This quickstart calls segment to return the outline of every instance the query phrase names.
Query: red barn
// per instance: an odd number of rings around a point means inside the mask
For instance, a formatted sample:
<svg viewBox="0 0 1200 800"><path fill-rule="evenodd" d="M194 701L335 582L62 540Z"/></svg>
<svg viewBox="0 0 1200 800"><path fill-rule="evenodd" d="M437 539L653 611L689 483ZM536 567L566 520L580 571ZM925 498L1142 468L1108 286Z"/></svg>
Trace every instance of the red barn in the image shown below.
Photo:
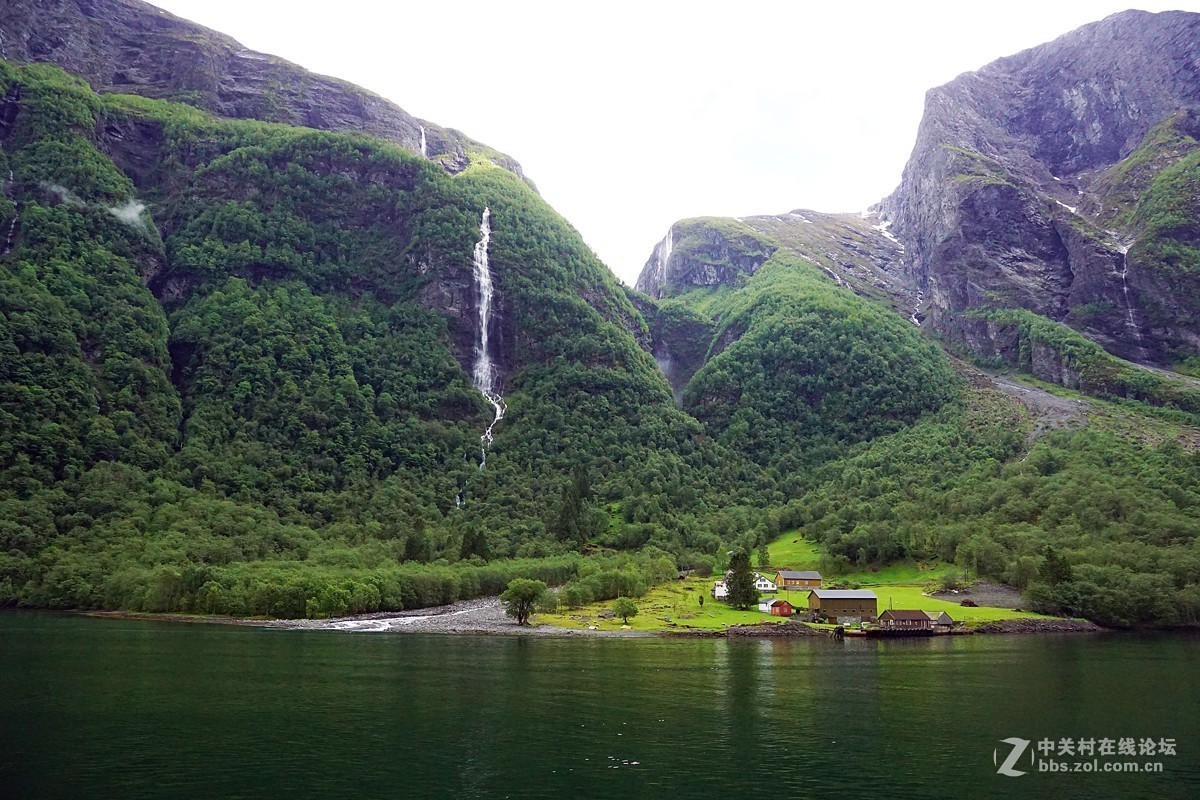
<svg viewBox="0 0 1200 800"><path fill-rule="evenodd" d="M789 617L793 615L795 611L794 607L787 600L777 599L769 599L759 603L759 610L772 615Z"/></svg>

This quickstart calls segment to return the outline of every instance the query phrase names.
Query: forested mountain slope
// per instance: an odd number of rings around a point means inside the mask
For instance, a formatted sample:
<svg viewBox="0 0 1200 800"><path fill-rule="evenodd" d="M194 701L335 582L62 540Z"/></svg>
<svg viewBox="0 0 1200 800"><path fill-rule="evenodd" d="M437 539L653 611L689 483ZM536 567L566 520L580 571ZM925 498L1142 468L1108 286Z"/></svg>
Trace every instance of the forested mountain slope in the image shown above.
<svg viewBox="0 0 1200 800"><path fill-rule="evenodd" d="M954 559L976 573L1018 584L1037 607L1087 614L1114 624L1193 622L1198 611L1196 389L1123 363L1074 331L1021 308L988 308L987 325L1018 331L1012 363L1086 391L1125 399L1086 401L1088 429L1035 438L1036 413L982 383L921 330L922 296L884 219L810 213L679 223L654 255L644 294L622 287L568 223L546 205L510 159L339 82L322 79L132 0L55 0L0 9L0 177L0 547L0 603L298 616L423 606L496 591L511 577L528 574L607 598L674 576L676 568L721 566L731 548L752 549L797 526L826 545L831 571L900 559ZM1159 179L1133 166L1109 191ZM1190 153L1186 139L1164 135L1171 153Z"/></svg>
<svg viewBox="0 0 1200 800"><path fill-rule="evenodd" d="M685 545L681 517L738 501L757 481L675 406L668 386L638 341L646 325L615 280L567 224L513 174L482 161L453 177L427 161L380 140L256 122L221 120L185 106L123 95L95 95L84 83L49 65L1 68L5 183L2 402L5 592L33 602L56 605L134 604L129 598L105 599L111 568L95 551L118 542L128 569L273 557L303 558L312 545L259 524L247 544L226 541L212 515L243 513L314 532L340 546L379 541L374 558L394 561L553 555L610 533L619 541L659 541L679 554L718 546L697 527ZM491 346L509 409L482 470L479 438L492 412L469 378L479 322L472 260L485 207L491 214L490 256L498 290ZM196 534L173 548L143 537L125 539L132 503L145 515L146 535L176 524L158 515L183 497ZM117 508L90 504L92 493L113 482L124 485ZM625 500L629 534L601 505ZM72 561L84 575L59 581L60 558ZM659 498L637 511L644 492Z"/></svg>
<svg viewBox="0 0 1200 800"><path fill-rule="evenodd" d="M637 285L658 304L648 318L655 355L683 403L718 439L761 466L782 485L804 533L826 545L829 573L910 558L955 560L964 569L1024 588L1033 607L1078 613L1112 624L1197 620L1198 437L1200 383L1154 364L1192 373L1197 355L1191 282L1200 265L1193 248L1195 124L1195 14L1125 12L931 90L918 141L897 192L863 215L827 214L802 209L774 216L681 219L654 248ZM1012 370L1028 378L992 381L972 366L952 366L947 354L968 357L987 370ZM817 430L803 420L827 402L847 415L824 415ZM851 328L860 332L843 365L836 347ZM1048 413L1027 399L1038 394L1050 398ZM1064 387L1049 395L1037 380ZM839 444L826 450L824 433Z"/></svg>

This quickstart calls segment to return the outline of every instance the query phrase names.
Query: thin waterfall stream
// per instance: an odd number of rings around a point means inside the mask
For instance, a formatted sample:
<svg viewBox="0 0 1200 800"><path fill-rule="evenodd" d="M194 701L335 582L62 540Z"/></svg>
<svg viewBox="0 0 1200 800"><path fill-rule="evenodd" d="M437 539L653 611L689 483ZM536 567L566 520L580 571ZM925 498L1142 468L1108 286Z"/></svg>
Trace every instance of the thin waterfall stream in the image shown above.
<svg viewBox="0 0 1200 800"><path fill-rule="evenodd" d="M19 204L13 199L14 213L7 234L3 253L0 253L0 257L6 256L11 252L14 240L16 228L19 217ZM10 191L15 181L12 169L9 169L8 176L8 186L6 186L6 193Z"/></svg>
<svg viewBox="0 0 1200 800"><path fill-rule="evenodd" d="M493 440L493 431L497 423L504 417L506 406L497 386L497 375L490 348L490 327L494 294L494 286L489 263L489 248L491 232L490 219L490 208L485 207L479 228L481 237L475 246L473 254L474 274L478 295L478 327L473 375L473 384L493 407L494 417L481 436L481 455L480 470L486 467L488 450Z"/></svg>
<svg viewBox="0 0 1200 800"><path fill-rule="evenodd" d="M1128 275L1130 266L1129 259L1130 246L1120 240L1116 231L1106 231L1116 242L1116 249L1122 255L1121 270L1119 274L1122 282L1122 290L1125 309L1125 325L1137 343L1139 347L1143 347L1143 340L1140 327L1137 322L1135 315L1133 303L1131 302Z"/></svg>

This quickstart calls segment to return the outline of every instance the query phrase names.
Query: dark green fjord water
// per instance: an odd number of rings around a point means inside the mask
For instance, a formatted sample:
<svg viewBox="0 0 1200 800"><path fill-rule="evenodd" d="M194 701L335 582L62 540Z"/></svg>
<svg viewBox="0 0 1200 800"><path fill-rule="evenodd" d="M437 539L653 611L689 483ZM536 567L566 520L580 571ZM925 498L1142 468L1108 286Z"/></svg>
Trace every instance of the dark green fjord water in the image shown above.
<svg viewBox="0 0 1200 800"><path fill-rule="evenodd" d="M290 631L124 621L35 613L0 613L0 798L150 798L679 797L948 797L1200 797L1200 638L1160 636L962 637L896 642L536 639ZM1006 738L1175 738L1179 755L1161 758L1162 774L997 774L992 754L1007 755Z"/></svg>

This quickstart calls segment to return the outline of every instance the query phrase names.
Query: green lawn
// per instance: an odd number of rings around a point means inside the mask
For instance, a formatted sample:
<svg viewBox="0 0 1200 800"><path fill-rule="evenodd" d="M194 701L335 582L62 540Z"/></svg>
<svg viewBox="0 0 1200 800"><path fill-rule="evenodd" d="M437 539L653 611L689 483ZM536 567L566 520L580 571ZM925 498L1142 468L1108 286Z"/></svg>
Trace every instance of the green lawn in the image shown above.
<svg viewBox="0 0 1200 800"><path fill-rule="evenodd" d="M732 625L782 621L756 610L739 611L711 598L712 583L720 576L675 581L654 588L643 597L635 599L640 614L630 619L629 628L640 631L719 630ZM900 562L873 571L867 570L836 576L825 576L826 582L851 583L874 591L878 597L878 609L880 613L888 608L945 611L955 620L971 624L1013 618L1047 618L1037 614L990 607L965 608L954 602L923 596L928 584L947 572L956 571L955 565L938 562ZM773 578L777 569L817 570L821 553L819 544L805 539L798 531L782 535L769 545L772 567L755 569ZM595 625L600 630L619 630L624 626L620 618L601 618L600 613L612 610L612 600L573 610L564 609L558 614L535 614L533 623L580 629ZM776 596L789 600L798 610L806 610L808 593L779 591ZM701 596L706 600L701 608L699 602Z"/></svg>
<svg viewBox="0 0 1200 800"><path fill-rule="evenodd" d="M971 623L1017 618L1049 618L1032 612L1016 612L1009 609L987 607L965 608L954 602L923 596L928 584L939 579L944 574L958 571L953 564L938 562L917 562L907 561L888 565L874 570L862 570L835 576L823 575L825 584L836 583L852 584L874 591L878 597L878 609L880 613L888 608L945 611L956 621ZM784 534L768 545L772 563L778 565L769 570L759 568L759 572L773 572L777 569L817 570L821 552L820 545L804 538L797 530ZM798 608L807 607L807 592L780 592L779 596L786 598Z"/></svg>
<svg viewBox="0 0 1200 800"><path fill-rule="evenodd" d="M771 563L778 569L809 570L816 570L821 554L820 545L805 539L797 530L784 534L768 545Z"/></svg>
<svg viewBox="0 0 1200 800"><path fill-rule="evenodd" d="M873 570L861 570L839 575L823 575L826 585L833 582L857 584L863 586L898 583L921 583L937 580L945 573L958 571L954 565L941 562L919 562L906 561L892 564ZM797 530L784 534L768 545L772 567L757 569L773 578L775 571L783 569L802 570L820 570L821 548L819 544L806 539Z"/></svg>
<svg viewBox="0 0 1200 800"><path fill-rule="evenodd" d="M878 609L880 614L889 608L902 609L914 609L926 611L945 611L956 621L975 623L1017 618L1050 619L1047 616L1025 611L1018 612L1010 609L987 607L963 607L954 602L923 596L924 587L920 585L906 585L899 584L869 587L878 597Z"/></svg>
<svg viewBox="0 0 1200 800"><path fill-rule="evenodd" d="M632 630L661 631L696 629L703 630L719 630L732 625L782 621L782 619L753 610L740 612L710 596L713 583L717 578L692 578L655 587L643 597L634 599L640 613L628 621ZM598 614L612 609L612 601L605 601L574 610L563 609L559 614L535 614L533 623L580 629L595 625L601 630L619 630L624 626L621 618L603 619ZM698 602L700 595L706 599L702 608Z"/></svg>

